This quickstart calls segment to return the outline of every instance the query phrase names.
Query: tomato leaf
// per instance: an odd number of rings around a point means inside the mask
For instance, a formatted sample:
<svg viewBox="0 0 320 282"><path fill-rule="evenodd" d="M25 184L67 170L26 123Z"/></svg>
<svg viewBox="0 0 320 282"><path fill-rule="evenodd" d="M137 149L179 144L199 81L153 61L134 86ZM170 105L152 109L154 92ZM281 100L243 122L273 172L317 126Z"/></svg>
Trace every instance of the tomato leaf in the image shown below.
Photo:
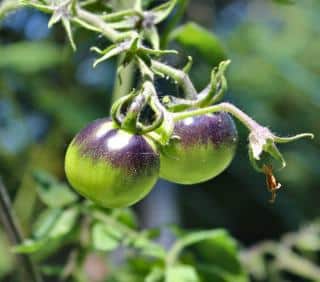
<svg viewBox="0 0 320 282"><path fill-rule="evenodd" d="M184 46L196 50L203 58L207 60L209 64L215 65L219 62L226 59L226 55L223 47L219 40L213 33L209 31L197 24L192 22L188 22L190 23L185 24L173 31L170 35L170 40L175 40Z"/></svg>
<svg viewBox="0 0 320 282"><path fill-rule="evenodd" d="M95 249L102 251L111 251L115 249L119 246L121 237L122 234L116 230L100 222L96 222L98 223L95 223L92 229L92 242Z"/></svg>
<svg viewBox="0 0 320 282"><path fill-rule="evenodd" d="M72 204L78 200L78 196L74 192L70 190L69 186L64 183L60 183L51 175L46 172L42 171L36 171L33 175L35 180L37 184L37 191L41 201L51 208L55 208L62 207Z"/></svg>
<svg viewBox="0 0 320 282"><path fill-rule="evenodd" d="M165 278L165 282L198 282L201 280L200 279L194 267L187 265L176 265L168 268L167 267Z"/></svg>

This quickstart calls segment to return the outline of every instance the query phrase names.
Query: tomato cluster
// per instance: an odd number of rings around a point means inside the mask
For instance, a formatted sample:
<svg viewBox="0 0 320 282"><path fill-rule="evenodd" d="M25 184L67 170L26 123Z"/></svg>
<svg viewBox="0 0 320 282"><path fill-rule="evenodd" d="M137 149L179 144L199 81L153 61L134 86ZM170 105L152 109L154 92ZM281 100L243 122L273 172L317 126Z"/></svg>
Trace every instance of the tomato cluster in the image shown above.
<svg viewBox="0 0 320 282"><path fill-rule="evenodd" d="M87 198L105 207L113 208L129 206L143 198L153 187L159 176L173 182L185 184L192 184L202 182L214 177L223 171L229 164L234 156L237 140L237 130L231 117L225 112L187 118L175 123L173 135L177 137L173 139L166 145L159 145L145 135L138 135L121 129L111 119L98 119L79 132L68 147L65 159L65 169L67 177L74 189Z"/></svg>

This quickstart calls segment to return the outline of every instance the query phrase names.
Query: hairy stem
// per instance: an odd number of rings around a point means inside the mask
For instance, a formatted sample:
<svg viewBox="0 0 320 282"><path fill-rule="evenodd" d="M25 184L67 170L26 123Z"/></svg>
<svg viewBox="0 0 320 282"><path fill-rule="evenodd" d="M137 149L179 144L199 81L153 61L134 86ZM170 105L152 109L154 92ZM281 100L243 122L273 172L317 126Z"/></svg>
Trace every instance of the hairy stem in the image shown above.
<svg viewBox="0 0 320 282"><path fill-rule="evenodd" d="M231 114L234 116L241 122L251 131L257 128L257 127L261 127L260 125L245 113L238 108L232 104L227 102L222 103L207 107L179 113L175 113L173 114L175 122L176 121L181 120L190 117L211 113L223 111Z"/></svg>
<svg viewBox="0 0 320 282"><path fill-rule="evenodd" d="M176 81L177 81L184 91L185 94L187 98L192 99L196 99L197 95L197 92L190 78L186 73L181 70L176 69L170 66L155 60L151 60L151 68L155 71L161 73L170 77Z"/></svg>
<svg viewBox="0 0 320 282"><path fill-rule="evenodd" d="M129 93L132 87L135 67L133 62L129 63L129 64L122 68L122 70L118 73L117 74L113 90L111 102L112 104L121 97ZM118 60L118 69L122 60L121 55Z"/></svg>
<svg viewBox="0 0 320 282"><path fill-rule="evenodd" d="M77 17L82 20L89 24L94 26L101 31L101 33L113 42L114 42L120 39L121 33L117 31L112 28L106 23L105 23L101 17L80 8L78 8L77 11Z"/></svg>

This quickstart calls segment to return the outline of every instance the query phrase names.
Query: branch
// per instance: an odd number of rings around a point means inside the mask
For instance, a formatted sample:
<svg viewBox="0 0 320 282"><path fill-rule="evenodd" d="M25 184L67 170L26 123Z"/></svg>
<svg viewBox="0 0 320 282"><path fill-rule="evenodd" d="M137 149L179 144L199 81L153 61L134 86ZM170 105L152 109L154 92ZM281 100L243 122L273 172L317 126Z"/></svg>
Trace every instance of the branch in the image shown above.
<svg viewBox="0 0 320 282"><path fill-rule="evenodd" d="M21 244L23 240L23 237L20 231L19 226L15 217L12 211L11 204L7 191L0 177L0 220L12 244L15 245ZM19 268L21 272L21 277L22 281L28 282L32 281L37 282L42 282L42 279L33 262L29 256L20 254L16 254L17 258L21 264Z"/></svg>
<svg viewBox="0 0 320 282"><path fill-rule="evenodd" d="M9 12L12 12L18 9L22 6L19 1L15 0L5 0L1 3L0 4L0 20L4 18Z"/></svg>

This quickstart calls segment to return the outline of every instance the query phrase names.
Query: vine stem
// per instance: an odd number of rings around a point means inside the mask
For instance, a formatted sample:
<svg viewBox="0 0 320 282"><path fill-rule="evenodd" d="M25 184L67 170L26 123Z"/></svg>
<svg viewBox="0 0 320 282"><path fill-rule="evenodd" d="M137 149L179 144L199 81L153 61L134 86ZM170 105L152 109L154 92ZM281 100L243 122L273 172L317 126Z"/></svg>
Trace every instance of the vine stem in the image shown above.
<svg viewBox="0 0 320 282"><path fill-rule="evenodd" d="M22 243L23 239L17 220L12 211L11 202L7 193L6 188L0 177L0 219L9 238L12 244L17 245ZM19 254L21 255L16 255L22 266L18 268L21 272L21 281L30 282L30 281L39 282L43 281L41 276L33 262L31 258L27 255Z"/></svg>
<svg viewBox="0 0 320 282"><path fill-rule="evenodd" d="M234 116L241 122L251 131L261 126L255 121L245 113L238 108L232 104L227 102L222 103L211 106L203 108L187 111L173 114L173 118L176 122L177 121L190 117L207 114L222 111L227 112L233 115Z"/></svg>
<svg viewBox="0 0 320 282"><path fill-rule="evenodd" d="M155 60L151 60L151 67L154 71L162 73L172 78L178 82L181 86L182 87L187 98L192 99L196 99L197 97L197 92L190 78L184 71L177 69L174 68L170 66Z"/></svg>
<svg viewBox="0 0 320 282"><path fill-rule="evenodd" d="M113 29L98 16L83 9L79 8L77 10L77 17L82 20L94 26L100 30L103 35L104 35L113 42L118 41L121 36L121 33Z"/></svg>
<svg viewBox="0 0 320 282"><path fill-rule="evenodd" d="M112 94L111 104L112 102L112 104L121 97L125 94L129 93L132 87L133 83L134 74L135 68L134 64L131 62L126 66L118 73L116 74L116 78ZM119 67L123 58L120 56L117 63L118 67Z"/></svg>
<svg viewBox="0 0 320 282"><path fill-rule="evenodd" d="M119 41L134 35L132 32L119 32L110 27L101 17L87 11L79 7L77 9L76 17L88 24L88 26L92 26L101 31L103 35L113 42ZM196 99L197 95L197 92L194 86L189 77L184 71L177 69L155 60L151 60L151 68L156 71L164 74L172 78L178 82L184 90L186 97L192 99Z"/></svg>

